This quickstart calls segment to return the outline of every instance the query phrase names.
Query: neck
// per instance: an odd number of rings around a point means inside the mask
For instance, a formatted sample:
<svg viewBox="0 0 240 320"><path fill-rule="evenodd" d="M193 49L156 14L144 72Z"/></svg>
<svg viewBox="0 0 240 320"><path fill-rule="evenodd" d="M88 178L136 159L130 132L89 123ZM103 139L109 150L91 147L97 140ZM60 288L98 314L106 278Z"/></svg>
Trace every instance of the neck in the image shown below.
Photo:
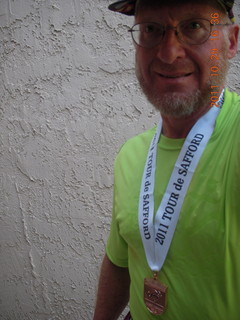
<svg viewBox="0 0 240 320"><path fill-rule="evenodd" d="M163 126L162 124L163 135L169 138L178 139L182 138L186 138L188 134L194 125L210 108L210 106L208 106L202 109L201 109L197 112L189 116L178 118L174 118L170 116L168 116L162 115L162 120Z"/></svg>

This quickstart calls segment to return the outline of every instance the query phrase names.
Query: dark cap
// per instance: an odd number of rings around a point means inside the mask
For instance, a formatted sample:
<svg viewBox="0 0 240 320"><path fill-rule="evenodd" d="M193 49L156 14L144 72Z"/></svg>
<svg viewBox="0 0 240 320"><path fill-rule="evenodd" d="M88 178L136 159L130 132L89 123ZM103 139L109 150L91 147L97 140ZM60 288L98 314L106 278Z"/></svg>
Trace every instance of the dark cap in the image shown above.
<svg viewBox="0 0 240 320"><path fill-rule="evenodd" d="M121 0L109 5L109 7L108 8L113 11L121 13L126 15L133 16L135 13L135 8L137 0ZM234 21L234 17L232 9L234 4L234 0L215 0L228 12L229 18L230 18L233 23Z"/></svg>

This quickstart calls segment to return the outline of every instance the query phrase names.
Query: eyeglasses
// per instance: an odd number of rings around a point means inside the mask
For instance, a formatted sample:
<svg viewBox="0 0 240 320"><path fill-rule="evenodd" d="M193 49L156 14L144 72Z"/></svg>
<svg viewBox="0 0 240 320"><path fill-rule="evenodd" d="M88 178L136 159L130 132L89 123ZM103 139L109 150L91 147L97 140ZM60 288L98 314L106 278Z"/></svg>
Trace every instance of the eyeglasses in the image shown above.
<svg viewBox="0 0 240 320"><path fill-rule="evenodd" d="M158 23L153 22L149 22L136 24L128 31L131 33L133 41L138 45L145 48L152 48L160 44L163 39L167 29L173 29L179 41L185 44L195 45L199 45L205 42L209 39L211 32L212 28L215 24L212 24L211 22L205 19L199 19L195 19L187 20L180 22L176 27L172 26L165 26ZM227 24L217 24L216 26L223 25L229 25Z"/></svg>

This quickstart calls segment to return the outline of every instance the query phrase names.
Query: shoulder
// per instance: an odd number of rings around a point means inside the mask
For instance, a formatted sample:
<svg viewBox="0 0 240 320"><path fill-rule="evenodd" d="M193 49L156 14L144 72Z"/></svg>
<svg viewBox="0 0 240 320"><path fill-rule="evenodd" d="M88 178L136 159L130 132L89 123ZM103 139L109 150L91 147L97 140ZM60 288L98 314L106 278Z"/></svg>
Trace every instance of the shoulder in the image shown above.
<svg viewBox="0 0 240 320"><path fill-rule="evenodd" d="M240 128L239 124L240 118L240 97L237 93L233 92L231 92L227 89L226 88L225 94L225 98L223 106L219 116L216 123L216 127L218 132L222 134L232 135L234 136L237 134L239 137L240 133ZM233 130L236 133L233 135Z"/></svg>
<svg viewBox="0 0 240 320"><path fill-rule="evenodd" d="M240 124L239 126L240 120L240 97L237 93L226 90L225 95L225 100L223 106L216 124L217 128L217 134L219 138L219 143L222 147L222 152L228 150L228 154L232 156L231 158L239 161L240 157ZM239 166L239 162L237 165Z"/></svg>
<svg viewBox="0 0 240 320"><path fill-rule="evenodd" d="M131 138L124 143L121 147L116 157L115 161L115 165L120 163L118 162L133 161L140 161L142 157L145 161L146 160L146 156L152 139L155 133L156 129L156 127L154 127L138 135Z"/></svg>
<svg viewBox="0 0 240 320"><path fill-rule="evenodd" d="M229 131L232 132L234 138L237 139L237 140L239 144L240 132L240 124L239 126L240 120L240 97L237 93L226 90L226 113L227 111L226 120L226 127L227 125Z"/></svg>
<svg viewBox="0 0 240 320"><path fill-rule="evenodd" d="M228 114L230 115L234 115L234 119L235 117L236 116L240 117L240 95L239 95L235 92L230 92L227 88L225 94L225 99L224 106L227 111Z"/></svg>

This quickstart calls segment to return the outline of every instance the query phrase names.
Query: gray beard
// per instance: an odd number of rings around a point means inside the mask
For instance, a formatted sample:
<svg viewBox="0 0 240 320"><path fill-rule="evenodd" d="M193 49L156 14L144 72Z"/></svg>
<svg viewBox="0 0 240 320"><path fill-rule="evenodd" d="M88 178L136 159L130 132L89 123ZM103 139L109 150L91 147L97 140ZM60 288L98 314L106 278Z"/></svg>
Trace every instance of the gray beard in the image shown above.
<svg viewBox="0 0 240 320"><path fill-rule="evenodd" d="M162 115L170 116L176 118L185 117L190 115L196 112L200 109L211 104L211 98L212 96L211 91L217 91L210 88L215 85L220 86L220 87L224 85L229 65L227 58L222 58L219 63L219 68L220 72L217 77L212 77L205 86L202 90L198 89L193 92L186 93L172 92L168 92L163 94L159 94L155 89L155 91L146 84L137 68L136 69L136 74L143 92L146 96L149 101L155 108L159 110Z"/></svg>
<svg viewBox="0 0 240 320"><path fill-rule="evenodd" d="M162 115L171 116L175 118L179 118L181 117L188 116L197 111L203 106L210 103L209 102L211 98L211 94L209 91L209 86L203 90L196 90L196 92L183 94L175 92L171 92L167 93L161 95L155 94L148 95L143 86L142 88L150 103L154 105L158 109Z"/></svg>

